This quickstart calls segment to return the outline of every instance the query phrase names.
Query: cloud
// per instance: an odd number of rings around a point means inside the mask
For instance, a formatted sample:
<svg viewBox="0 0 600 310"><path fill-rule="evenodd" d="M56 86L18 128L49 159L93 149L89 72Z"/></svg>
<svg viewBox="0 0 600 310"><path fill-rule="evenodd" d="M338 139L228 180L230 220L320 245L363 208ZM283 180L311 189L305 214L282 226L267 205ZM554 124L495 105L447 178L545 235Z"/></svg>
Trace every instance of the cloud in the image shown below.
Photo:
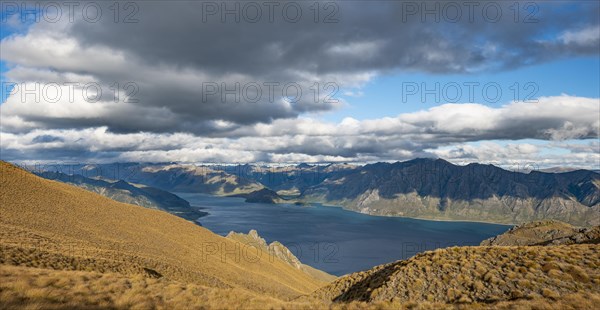
<svg viewBox="0 0 600 310"><path fill-rule="evenodd" d="M598 47L600 40L600 28L599 24L594 26L590 26L576 31L566 31L559 36L563 43L568 45L573 44L584 46Z"/></svg>
<svg viewBox="0 0 600 310"><path fill-rule="evenodd" d="M462 74L506 70L567 57L597 55L600 4L596 3L569 3L567 15L562 4L538 3L539 12L534 23L516 22L508 3L497 2L505 14L497 21L490 22L478 7L471 21L464 6L462 18L456 22L447 22L448 16L440 16L441 23L422 18L421 12L407 14L407 2L383 1L369 7L354 1L320 2L317 23L308 2L297 2L304 13L298 22L287 21L278 7L272 21L265 15L256 23L231 20L232 16L206 15L206 2L139 1L135 3L139 9L134 23L115 22L107 3L99 2L106 15L94 24L77 17L76 22L37 23L2 40L2 59L9 68L4 75L22 89L40 88L40 100L17 92L2 103L1 124L2 159L40 159L45 158L153 161L361 161L406 159L418 156L437 156L446 148L462 146L476 141L536 139L549 144L571 139L594 139L598 137L598 99L564 96L539 98L537 103L514 102L498 107L475 104L444 104L426 110L369 120L357 120L350 117L336 123L317 120L316 115L344 107L346 103L340 96L363 96L361 88L378 76L400 72L420 72L442 74ZM451 158L480 158L497 150L493 148L465 148L447 153ZM543 148L535 150L524 147L508 148L512 154L539 154ZM85 87L92 84L103 90L100 94ZM332 11L336 22L323 22ZM50 100L54 90L62 93L57 100ZM53 83L60 85L46 92Z"/></svg>
<svg viewBox="0 0 600 310"><path fill-rule="evenodd" d="M31 26L25 34L17 33L2 40L2 58L11 68L5 75L13 82L59 82L98 83L103 89L102 102L106 112L78 117L20 115L22 123L34 122L41 127L63 129L105 126L111 131L124 133L142 131L170 133L183 131L198 134L217 134L223 131L214 121L229 122L232 128L282 119L294 119L304 114L330 111L345 106L340 94L360 94L360 87L379 75L401 70L440 73L462 73L508 69L575 55L596 55L599 44L597 38L599 4L573 4L568 8L576 13L565 14L560 5L539 3L535 23L516 22L508 3L496 2L503 14L493 22L478 5L470 18L466 6L459 7L463 14L457 21L451 20L444 2L427 4L437 5L436 16L422 15L427 5L409 8L416 3L382 1L368 8L356 2L322 2L318 4L320 15L315 16L313 3L294 2L303 13L297 22L290 22L283 5L276 7L272 15L263 15L255 22L249 22L245 2L230 2L228 9L239 9L238 14L223 14L221 6L215 14L208 14L207 2L181 2L141 1L136 3L135 23L115 22L107 3L97 3L106 14L93 24L77 15L72 24L67 16L54 24L42 21ZM114 107L110 104L115 86L122 93L132 95L138 101ZM130 82L135 86L135 90L123 87ZM123 115L136 116L123 122ZM553 29L570 29L560 33ZM437 17L441 22L431 22Z"/></svg>
<svg viewBox="0 0 600 310"><path fill-rule="evenodd" d="M550 143L538 143L534 145L520 141L516 143L493 142L467 143L431 150L431 153L438 157L441 157L458 164L466 164L472 162L484 163L497 165L509 170L523 172L553 167L565 167L600 170L600 151L596 141L591 141L587 140L580 143L574 148L578 150L570 154L568 153L573 146L566 145L560 146Z"/></svg>
<svg viewBox="0 0 600 310"><path fill-rule="evenodd" d="M19 159L40 159L50 152L61 157L82 160L91 154L109 161L167 161L216 162L293 161L355 161L400 160L418 157L443 157L457 162L494 160L505 163L515 160L539 161L546 165L566 164L572 157L573 163L594 167L600 158L595 140L599 137L600 100L562 95L557 97L542 97L535 103L515 102L496 108L478 104L447 104L416 112L401 114L397 116L360 121L349 117L336 124L311 118L275 120L271 123L240 126L221 136L200 136L190 133L114 133L103 127L80 129L37 129L24 133L2 133L3 158L6 150ZM565 137L575 138L590 142L587 146L561 139ZM52 143L40 143L40 136L54 137ZM547 149L562 150L559 155L547 156ZM524 139L533 140L536 144L519 142Z"/></svg>

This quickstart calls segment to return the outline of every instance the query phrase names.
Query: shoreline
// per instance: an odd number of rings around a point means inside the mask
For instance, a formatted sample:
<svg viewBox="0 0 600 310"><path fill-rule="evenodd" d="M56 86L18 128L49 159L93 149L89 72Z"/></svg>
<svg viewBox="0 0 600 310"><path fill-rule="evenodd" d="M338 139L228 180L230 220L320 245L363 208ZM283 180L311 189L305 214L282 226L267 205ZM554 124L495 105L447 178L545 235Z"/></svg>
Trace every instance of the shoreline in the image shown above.
<svg viewBox="0 0 600 310"><path fill-rule="evenodd" d="M342 209L342 210L364 215L378 217L397 218L401 218L425 221L446 222L469 223L476 223L496 225L503 226L508 226L513 227L519 224L515 223L502 223L489 221L477 220L446 219L444 218L427 218L419 217L403 216L387 215L373 214L365 213L343 207L343 206L317 202L302 202L302 205L297 205L295 201L288 201L290 202L272 203L272 205L287 205L299 207L309 207L306 205L314 205L326 207L331 208L338 208ZM198 193L189 193L179 192L182 194L189 194L202 195L210 197L219 198L238 198L240 197L228 196L214 195L210 194ZM200 219L210 214L209 213L199 218ZM197 208L201 208L198 206L191 206ZM247 202L241 201L245 204ZM173 193L177 195L179 193Z"/></svg>
<svg viewBox="0 0 600 310"><path fill-rule="evenodd" d="M319 203L321 206L328 207L340 208L344 210L360 214L371 216L381 217L396 218L402 218L420 220L425 221L448 222L476 223L489 224L505 226L515 226L520 224L513 223L509 224L494 222L487 221L465 220L442 219L426 218L406 216L385 215L373 214L365 213L350 209L344 208L343 206L335 205L331 205Z"/></svg>

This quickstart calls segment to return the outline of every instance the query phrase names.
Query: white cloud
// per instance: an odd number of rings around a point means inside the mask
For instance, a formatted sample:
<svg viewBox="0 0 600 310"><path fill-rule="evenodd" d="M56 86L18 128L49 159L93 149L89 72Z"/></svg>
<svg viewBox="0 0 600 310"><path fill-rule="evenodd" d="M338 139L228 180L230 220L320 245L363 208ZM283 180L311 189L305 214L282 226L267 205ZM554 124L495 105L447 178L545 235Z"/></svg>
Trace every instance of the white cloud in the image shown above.
<svg viewBox="0 0 600 310"><path fill-rule="evenodd" d="M381 41L359 41L357 42L353 42L342 44L337 44L329 47L326 52L335 56L350 56L354 58L363 59L367 59L379 56L380 51L385 43Z"/></svg>
<svg viewBox="0 0 600 310"><path fill-rule="evenodd" d="M573 30L563 32L558 38L565 44L574 44L584 46L597 46L600 41L600 25L596 25L594 26L589 26L585 28L577 30L571 31Z"/></svg>
<svg viewBox="0 0 600 310"><path fill-rule="evenodd" d="M454 73L518 66L524 59L529 64L572 55L596 55L600 28L596 25L576 29L572 25L562 26L560 19L547 18L558 29L575 29L564 32L551 43L531 40L538 34L518 30L510 17L508 27L495 27L494 32L469 24L456 24L456 31L446 31L447 25L399 24L393 2L385 3L386 9L367 9L344 2L345 19L330 27L299 27L289 24L245 29L242 33L226 24L201 24L191 11L174 5L164 6L157 2L140 3L144 15L139 24L128 27L110 22L94 24L76 23L36 23L27 31L2 39L2 59L9 65L8 79L31 89L33 83L98 83L105 92L98 102L90 102L78 95L72 100L65 96L71 89L61 86L61 100L32 102L32 97L11 96L2 106L0 135L3 159L85 158L98 157L103 160L164 161L353 161L398 160L421 156L445 156L455 161L495 159L505 161L510 158L547 160L554 163L596 163L595 148L575 147L562 143L599 138L599 99L567 96L543 97L536 103L513 102L497 108L479 104L444 104L426 110L375 119L360 120L348 117L337 123L316 119L315 115L345 106L347 102L322 102L331 92L322 88L315 101L310 90L316 81L320 88L333 81L345 96L363 96L362 87L379 75L396 70ZM221 93L207 103L202 100L204 82L239 84L295 81L305 90L303 100L291 104L278 94L273 102L243 103L221 102ZM130 80L139 86L138 103L125 101L127 91L120 89L118 102L113 101L111 87L117 81L121 87ZM170 14L180 22L156 26L154 16L165 17ZM514 142L522 139L534 139L545 145ZM549 149L558 149L565 152L545 158ZM480 40L482 31L495 40Z"/></svg>
<svg viewBox="0 0 600 310"><path fill-rule="evenodd" d="M283 161L287 162L352 161L402 160L423 156L439 156L458 163L477 161L494 161L505 164L516 161L534 161L545 166L567 165L569 161L580 166L594 168L599 159L597 142L585 146L568 141L598 139L598 117L600 106L598 99L563 96L543 97L536 103L514 102L498 108L475 104L460 105L448 104L417 112L370 120L359 120L348 117L337 123L326 122L311 118L284 119L265 124L239 126L222 136L201 136L190 133L113 133L102 127L79 129L30 129L20 133L2 132L2 149L14 153L42 159L50 150L67 158L86 157L88 152L107 156L107 160L221 162ZM94 105L65 113L60 108L46 113L62 113L65 117L74 113L85 113L86 109L95 109ZM33 112L11 103L7 106L14 115ZM215 126L228 129L233 125L225 121L215 121ZM3 112L3 125L8 120L15 122L15 117ZM520 141L520 139L535 140L535 144ZM102 113L102 107L92 113Z"/></svg>

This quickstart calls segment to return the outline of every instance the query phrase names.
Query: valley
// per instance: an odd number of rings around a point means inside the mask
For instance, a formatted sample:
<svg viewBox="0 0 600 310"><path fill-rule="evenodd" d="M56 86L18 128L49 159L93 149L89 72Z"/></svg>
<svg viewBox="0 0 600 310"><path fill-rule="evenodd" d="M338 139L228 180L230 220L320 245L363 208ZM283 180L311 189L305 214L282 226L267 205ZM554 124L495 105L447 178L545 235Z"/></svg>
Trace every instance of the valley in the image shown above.
<svg viewBox="0 0 600 310"><path fill-rule="evenodd" d="M162 309L182 307L239 308L348 309L384 309L492 306L496 308L525 307L589 307L600 299L600 280L597 229L579 230L565 224L549 222L519 226L498 237L516 239L502 236L536 236L536 243L551 241L556 236L565 236L574 241L559 245L531 246L452 246L418 253L410 258L381 265L337 278L303 264L292 251L278 242L267 243L254 229L247 234L231 233L222 237L205 228L163 211L118 202L72 185L41 178L8 163L0 162L0 277L0 307L55 308L85 307L98 308L153 308ZM249 204L249 206L284 209L273 204ZM384 217L379 219L404 220L403 226L417 220ZM300 210L314 210L309 207L289 205ZM429 230L445 222L425 222L433 224ZM372 217L340 210L361 217ZM314 238L310 233L300 232L307 237ZM363 252L378 251L364 247ZM325 212L336 208L322 207ZM305 227L321 225L314 222ZM582 232L588 239L577 236Z"/></svg>
<svg viewBox="0 0 600 310"><path fill-rule="evenodd" d="M0 1L0 310L600 310L600 0L520 1L376 0L174 1L164 0Z"/></svg>
<svg viewBox="0 0 600 310"><path fill-rule="evenodd" d="M232 231L245 233L255 229L260 236L270 242L277 241L285 245L305 264L338 276L366 269L376 265L399 259L405 259L422 252L450 246L473 246L490 237L503 233L511 227L506 225L464 222L444 222L395 217L385 217L362 214L337 207L328 207L317 204L298 205L286 204L245 203L243 198L219 197L202 194L176 193L181 197L189 201L192 206L202 206L204 211L210 214L196 220L203 226L224 237Z"/></svg>
<svg viewBox="0 0 600 310"><path fill-rule="evenodd" d="M62 169L75 174L91 175L98 178L119 178L125 181L149 186L172 192L208 194L218 196L237 196L246 198L249 202L306 204L315 203L342 207L356 212L374 215L453 221L472 221L505 224L516 224L545 219L553 219L579 226L600 225L600 173L588 170L574 170L558 173L535 171L509 171L495 166L473 163L466 165L455 165L442 159L426 159L422 158L401 162L354 165L345 164L276 166L255 164L235 165L145 164L138 163L70 166ZM50 166L45 169L58 169Z"/></svg>

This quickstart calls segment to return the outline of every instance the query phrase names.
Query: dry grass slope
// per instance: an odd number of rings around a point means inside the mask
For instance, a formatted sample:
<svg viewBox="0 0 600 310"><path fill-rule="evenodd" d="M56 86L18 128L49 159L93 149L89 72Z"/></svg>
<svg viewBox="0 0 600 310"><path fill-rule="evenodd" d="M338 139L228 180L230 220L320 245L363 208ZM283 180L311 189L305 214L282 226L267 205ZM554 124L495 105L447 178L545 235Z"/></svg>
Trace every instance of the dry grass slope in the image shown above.
<svg viewBox="0 0 600 310"><path fill-rule="evenodd" d="M495 245L502 246L542 245L580 244L585 243L596 244L600 243L600 226L581 228L575 227L569 224L555 220L545 220L541 221L537 221L515 226L508 231L502 234L483 241L480 245L485 246Z"/></svg>
<svg viewBox="0 0 600 310"><path fill-rule="evenodd" d="M0 305L0 309L142 309L222 309L226 308L237 309L353 309L471 309L554 309L558 310L571 309L593 309L600 301L600 297L594 294L578 293L561 296L560 300L555 300L538 297L528 300L524 299L490 304L447 304L431 302L371 302L332 303L315 301L297 301L287 302L267 297L254 295L245 290L235 289L219 289L141 276L125 277L119 274L76 271L63 271L0 265Z"/></svg>
<svg viewBox="0 0 600 310"><path fill-rule="evenodd" d="M245 290L233 288L225 289L219 289L167 280L163 278L157 279L140 275L128 277L115 273L106 273L75 271L64 271L0 265L0 276L3 280L0 284L0 309L18 309L22 308L37 309L67 308L78 309L93 309L97 308L110 309L188 309L201 307L210 308L261 308L265 305L282 308L283 301L267 297L260 297Z"/></svg>
<svg viewBox="0 0 600 310"><path fill-rule="evenodd" d="M361 301L365 302L388 301L401 303L420 302L429 302L451 304L465 304L480 303L484 304L545 299L549 302L559 300L565 296L576 294L583 294L600 297L600 245L578 245L542 247L456 247L427 252L416 256L410 259L376 267L368 271L348 275L317 291L313 296L318 299L342 302Z"/></svg>
<svg viewBox="0 0 600 310"><path fill-rule="evenodd" d="M242 289L261 295L287 299L311 292L325 284L277 259L272 259L267 253L257 252L244 253L240 243L219 236L199 226L164 212L116 202L102 196L69 185L40 178L5 162L0 163L0 263L5 264L55 269L118 273L126 275L140 275L205 286Z"/></svg>
<svg viewBox="0 0 600 310"><path fill-rule="evenodd" d="M537 309L594 309L600 302L600 246L593 244L551 246L487 247L450 248L423 253L410 259L376 267L371 270L345 276L324 287L323 283L284 262L255 249L251 253L262 253L261 257L245 255L242 243L218 236L203 228L164 212L120 203L75 187L39 178L4 162L0 162L0 308L54 309L58 308L115 309L240 309L450 309L454 308Z"/></svg>

